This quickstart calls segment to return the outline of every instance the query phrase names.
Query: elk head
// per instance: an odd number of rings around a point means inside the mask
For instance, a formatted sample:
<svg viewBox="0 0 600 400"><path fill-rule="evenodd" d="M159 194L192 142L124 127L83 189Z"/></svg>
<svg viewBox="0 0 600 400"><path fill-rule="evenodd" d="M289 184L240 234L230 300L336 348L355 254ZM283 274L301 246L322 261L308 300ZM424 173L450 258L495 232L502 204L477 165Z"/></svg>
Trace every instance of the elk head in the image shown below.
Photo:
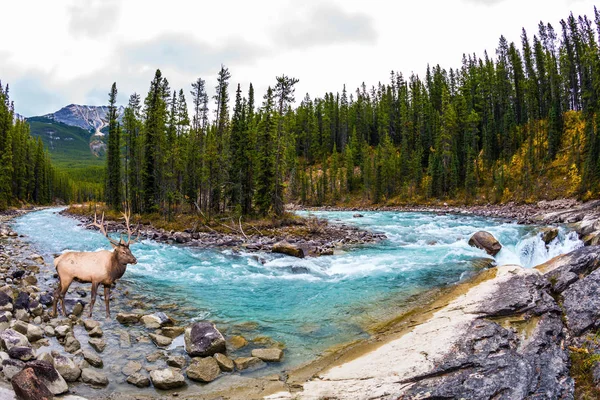
<svg viewBox="0 0 600 400"><path fill-rule="evenodd" d="M128 210L122 214L127 228L127 240L123 241L123 236L121 233L119 241L113 240L108 234L104 222L104 214L103 212L101 220L98 224L97 215L95 212L94 221L90 226L98 227L101 232L109 241L114 250L114 255L118 265L137 264L137 259L132 253L129 247L131 244L136 243L139 239L139 224L136 233L136 237L133 241L131 238L133 234L131 230L130 221L130 211Z"/></svg>

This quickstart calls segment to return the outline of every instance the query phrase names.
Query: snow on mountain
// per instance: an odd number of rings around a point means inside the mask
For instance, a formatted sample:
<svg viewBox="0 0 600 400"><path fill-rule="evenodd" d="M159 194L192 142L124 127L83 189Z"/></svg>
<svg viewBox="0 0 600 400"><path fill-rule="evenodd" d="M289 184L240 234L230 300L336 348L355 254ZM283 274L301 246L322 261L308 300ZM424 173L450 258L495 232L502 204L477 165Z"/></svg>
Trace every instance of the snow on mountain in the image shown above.
<svg viewBox="0 0 600 400"><path fill-rule="evenodd" d="M67 125L81 128L92 132L98 136L103 136L102 129L108 126L108 106L92 106L71 104L53 113L48 114L41 116ZM124 107L120 106L117 110L117 119L121 121L124 111Z"/></svg>

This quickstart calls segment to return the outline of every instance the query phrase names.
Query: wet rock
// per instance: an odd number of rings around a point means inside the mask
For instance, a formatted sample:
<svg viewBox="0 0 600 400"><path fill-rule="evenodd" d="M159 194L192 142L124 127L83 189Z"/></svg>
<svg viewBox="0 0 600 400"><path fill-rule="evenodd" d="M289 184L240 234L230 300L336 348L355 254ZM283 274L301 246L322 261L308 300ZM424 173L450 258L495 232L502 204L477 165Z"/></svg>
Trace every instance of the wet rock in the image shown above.
<svg viewBox="0 0 600 400"><path fill-rule="evenodd" d="M64 349L69 353L74 353L81 348L81 344L80 343L74 336L70 335L69 334L66 338L64 345Z"/></svg>
<svg viewBox="0 0 600 400"><path fill-rule="evenodd" d="M29 322L30 320L29 312L27 310L23 309L19 309L15 311L15 319L20 320L25 322Z"/></svg>
<svg viewBox="0 0 600 400"><path fill-rule="evenodd" d="M14 309L16 310L23 309L28 310L29 308L30 297L28 293L24 292L19 292L16 299L14 303Z"/></svg>
<svg viewBox="0 0 600 400"><path fill-rule="evenodd" d="M27 327L25 335L30 342L34 342L43 338L44 336L44 331L38 326L31 324L27 324Z"/></svg>
<svg viewBox="0 0 600 400"><path fill-rule="evenodd" d="M219 366L216 360L212 357L207 357L203 358L194 358L188 367L186 373L188 378L192 380L203 382L210 382L216 379L219 375L221 371Z"/></svg>
<svg viewBox="0 0 600 400"><path fill-rule="evenodd" d="M236 369L240 371L248 369L255 370L263 367L267 365L260 359L256 357L241 357L234 360Z"/></svg>
<svg viewBox="0 0 600 400"><path fill-rule="evenodd" d="M30 345L28 339L22 334L12 329L6 329L0 333L0 343L4 350L9 350L13 347L29 347Z"/></svg>
<svg viewBox="0 0 600 400"><path fill-rule="evenodd" d="M38 281L36 277L37 276L31 275L27 275L23 280L26 284L31 285L35 285L39 282Z"/></svg>
<svg viewBox="0 0 600 400"><path fill-rule="evenodd" d="M19 360L11 359L6 359L2 361L2 371L5 377L10 380L26 366L25 362Z"/></svg>
<svg viewBox="0 0 600 400"><path fill-rule="evenodd" d="M168 325L172 325L173 323L172 319L162 312L157 312L157 313L141 316L141 320L148 329L157 329Z"/></svg>
<svg viewBox="0 0 600 400"><path fill-rule="evenodd" d="M158 360L166 357L165 353L162 351L155 351L156 352L152 353L151 354L146 356L146 360L149 362L155 362Z"/></svg>
<svg viewBox="0 0 600 400"><path fill-rule="evenodd" d="M228 341L228 345L230 349L234 351L244 347L248 344L247 340L242 336L236 335L237 336L232 336Z"/></svg>
<svg viewBox="0 0 600 400"><path fill-rule="evenodd" d="M185 348L187 353L192 357L204 357L211 356L216 353L225 353L226 349L226 345L224 337L217 329L215 325L209 322L198 322L185 329Z"/></svg>
<svg viewBox="0 0 600 400"><path fill-rule="evenodd" d="M70 326L66 325L60 325L55 328L55 333L58 338L63 338L67 336L67 334L71 332L72 331Z"/></svg>
<svg viewBox="0 0 600 400"><path fill-rule="evenodd" d="M567 254L558 256L536 267L534 267L545 275L552 287L552 291L557 294L561 293L572 284L580 279L580 276L588 275L592 271L597 269L600 265L600 246L595 246L591 247L584 247L571 252Z"/></svg>
<svg viewBox="0 0 600 400"><path fill-rule="evenodd" d="M142 369L142 364L136 361L129 361L122 369L121 371L124 375L129 376L134 374L138 372Z"/></svg>
<svg viewBox="0 0 600 400"><path fill-rule="evenodd" d="M547 245L549 245L552 241L558 237L559 232L558 228L543 228L540 233L541 233L541 238L543 242Z"/></svg>
<svg viewBox="0 0 600 400"><path fill-rule="evenodd" d="M95 370L91 368L84 368L81 373L81 380L85 383L95 386L107 386L109 382L107 375L101 372Z"/></svg>
<svg viewBox="0 0 600 400"><path fill-rule="evenodd" d="M364 217L364 215L359 213L355 213L354 215L353 213L353 218L360 218Z"/></svg>
<svg viewBox="0 0 600 400"><path fill-rule="evenodd" d="M66 393L69 389L66 382L51 363L38 360L27 363L27 367L34 370L35 374L50 391L55 395Z"/></svg>
<svg viewBox="0 0 600 400"><path fill-rule="evenodd" d="M97 321L92 319L85 319L84 321L83 319L83 324L86 331L90 331L101 326L100 322Z"/></svg>
<svg viewBox="0 0 600 400"><path fill-rule="evenodd" d="M135 386L139 388L144 388L150 386L150 379L146 376L143 374L138 372L138 373L131 374L131 375L127 377L126 382Z"/></svg>
<svg viewBox="0 0 600 400"><path fill-rule="evenodd" d="M186 357L182 356L172 355L168 357L166 361L167 365L173 367L177 368L182 369L185 367L186 363Z"/></svg>
<svg viewBox="0 0 600 400"><path fill-rule="evenodd" d="M119 339L120 347L123 348L130 348L131 346L131 341L129 333L125 331L121 331L119 335Z"/></svg>
<svg viewBox="0 0 600 400"><path fill-rule="evenodd" d="M46 336L50 337L54 337L56 333L53 327L48 325L44 327L44 332Z"/></svg>
<svg viewBox="0 0 600 400"><path fill-rule="evenodd" d="M96 338L101 337L103 336L103 332L101 328L99 327L95 327L88 333L89 337Z"/></svg>
<svg viewBox="0 0 600 400"><path fill-rule="evenodd" d="M88 342L91 347L95 350L100 353L102 353L106 347L106 343L103 339L97 338L93 338L88 340Z"/></svg>
<svg viewBox="0 0 600 400"><path fill-rule="evenodd" d="M268 349L254 349L251 353L252 357L256 357L264 361L269 362L280 362L283 356L283 351L278 348L270 348Z"/></svg>
<svg viewBox="0 0 600 400"><path fill-rule="evenodd" d="M272 250L273 253L278 253L287 255L299 258L305 258L304 250L300 248L285 241L281 241L273 245Z"/></svg>
<svg viewBox="0 0 600 400"><path fill-rule="evenodd" d="M163 369L155 370L150 372L150 378L154 387L158 389L167 390L176 388L181 387L185 385L185 377L180 373L168 368L169 369Z"/></svg>
<svg viewBox="0 0 600 400"><path fill-rule="evenodd" d="M26 271L24 270L17 270L12 273L12 278L15 279L20 279L24 276Z"/></svg>
<svg viewBox="0 0 600 400"><path fill-rule="evenodd" d="M127 313L118 313L116 317L117 321L122 324L126 325L135 324L139 322L140 320L140 316L139 314Z"/></svg>
<svg viewBox="0 0 600 400"><path fill-rule="evenodd" d="M82 303L81 302L77 302L73 307L71 313L72 315L79 316L82 314L84 308Z"/></svg>
<svg viewBox="0 0 600 400"><path fill-rule="evenodd" d="M54 360L53 364L56 369L61 376L68 382L73 382L77 381L81 374L81 369L75 364L73 360L58 353L54 352L52 355Z"/></svg>
<svg viewBox="0 0 600 400"><path fill-rule="evenodd" d="M35 354L32 348L30 347L16 346L12 346L8 351L9 356L12 358L17 359L23 361L27 361L31 360L35 358Z"/></svg>
<svg viewBox="0 0 600 400"><path fill-rule="evenodd" d="M48 362L53 365L54 364L54 360L51 354L47 352L43 352L39 354L36 357L38 361L39 360Z"/></svg>
<svg viewBox="0 0 600 400"><path fill-rule="evenodd" d="M95 353L89 350L84 350L82 353L84 360L88 362L91 366L98 368L103 368L103 362L101 358Z"/></svg>
<svg viewBox="0 0 600 400"><path fill-rule="evenodd" d="M36 375L32 368L25 368L25 369L13 376L11 383L17 397L22 400L50 400L54 398L52 393Z"/></svg>
<svg viewBox="0 0 600 400"><path fill-rule="evenodd" d="M3 292L0 292L0 311L13 311L13 299L7 294Z"/></svg>
<svg viewBox="0 0 600 400"><path fill-rule="evenodd" d="M472 235L468 242L470 246L485 250L490 255L494 256L501 250L502 246L494 236L488 232L483 231L479 231Z"/></svg>
<svg viewBox="0 0 600 400"><path fill-rule="evenodd" d="M173 339L183 334L185 330L185 328L181 327L164 327L160 330L162 335Z"/></svg>
<svg viewBox="0 0 600 400"><path fill-rule="evenodd" d="M52 305L53 301L53 297L51 294L47 293L41 295L39 300L41 304L45 305L43 306L48 306Z"/></svg>
<svg viewBox="0 0 600 400"><path fill-rule="evenodd" d="M172 342L172 339L161 335L154 334L150 333L149 336L154 344L158 347L164 348L169 346Z"/></svg>
<svg viewBox="0 0 600 400"><path fill-rule="evenodd" d="M221 353L217 353L212 357L214 357L218 364L221 370L225 372L231 372L233 371L235 366L233 360Z"/></svg>

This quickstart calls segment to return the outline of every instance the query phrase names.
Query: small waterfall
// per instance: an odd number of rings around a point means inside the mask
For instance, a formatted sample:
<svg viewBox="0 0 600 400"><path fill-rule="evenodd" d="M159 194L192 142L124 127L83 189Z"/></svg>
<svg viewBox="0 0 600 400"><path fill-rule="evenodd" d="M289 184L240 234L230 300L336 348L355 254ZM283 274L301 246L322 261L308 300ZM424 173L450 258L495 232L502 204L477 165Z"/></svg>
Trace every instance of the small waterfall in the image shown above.
<svg viewBox="0 0 600 400"><path fill-rule="evenodd" d="M512 248L505 246L496 258L499 265L506 264L516 264L530 268L541 264L559 255L568 253L584 246L583 242L579 239L577 233L573 231L567 232L562 228L559 228L559 235L547 245L542 239L543 233L538 232L521 240Z"/></svg>

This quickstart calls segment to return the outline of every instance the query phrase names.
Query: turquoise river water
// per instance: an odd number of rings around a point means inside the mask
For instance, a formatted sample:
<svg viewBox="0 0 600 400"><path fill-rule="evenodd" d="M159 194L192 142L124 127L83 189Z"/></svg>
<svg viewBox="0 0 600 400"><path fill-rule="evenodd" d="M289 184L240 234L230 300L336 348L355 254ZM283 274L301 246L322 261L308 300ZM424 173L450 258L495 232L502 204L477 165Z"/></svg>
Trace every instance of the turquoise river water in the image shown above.
<svg viewBox="0 0 600 400"><path fill-rule="evenodd" d="M332 256L302 259L266 253L260 255L265 263L261 263L254 254L228 249L209 250L161 244L148 240L131 246L139 264L130 266L119 284L144 298L150 311L155 303L177 303L180 308L174 312L188 321L208 319L224 327L228 335L240 333L251 339L257 336L268 336L286 345L285 368L315 357L334 345L367 336L366 329L370 324L385 320L409 305L413 296L430 289L455 283L476 272L476 261L489 256L467 244L471 234L478 230L490 231L505 246L495 259L497 264L517 264L530 267L581 246L576 234L561 228L559 237L547 248L538 236L539 227L525 226L489 219L460 215L440 215L432 213L364 212L364 218L353 218L353 212L314 212L317 216L328 219L331 223L342 222L385 233L389 239L377 244L354 247ZM14 222L14 229L50 260L52 255L66 250L87 251L109 248L107 241L100 233L79 227L77 221L57 214L60 209L48 209L27 214Z"/></svg>

